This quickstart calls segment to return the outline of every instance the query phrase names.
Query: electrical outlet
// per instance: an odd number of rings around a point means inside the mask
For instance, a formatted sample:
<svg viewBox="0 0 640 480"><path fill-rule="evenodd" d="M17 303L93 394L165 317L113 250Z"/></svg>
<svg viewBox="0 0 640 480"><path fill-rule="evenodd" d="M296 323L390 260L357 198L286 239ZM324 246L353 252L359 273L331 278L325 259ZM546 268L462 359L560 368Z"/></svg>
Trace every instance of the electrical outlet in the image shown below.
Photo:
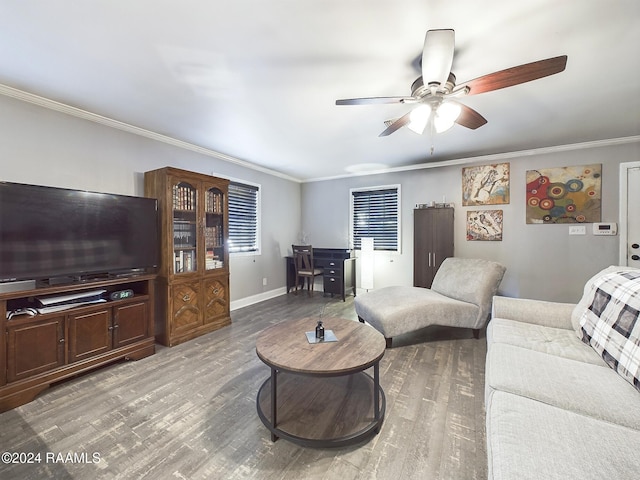
<svg viewBox="0 0 640 480"><path fill-rule="evenodd" d="M262 282L263 286L267 286L267 279L265 276L262 280Z"/></svg>
<svg viewBox="0 0 640 480"><path fill-rule="evenodd" d="M575 225L569 227L569 235L586 235L586 226L582 225Z"/></svg>

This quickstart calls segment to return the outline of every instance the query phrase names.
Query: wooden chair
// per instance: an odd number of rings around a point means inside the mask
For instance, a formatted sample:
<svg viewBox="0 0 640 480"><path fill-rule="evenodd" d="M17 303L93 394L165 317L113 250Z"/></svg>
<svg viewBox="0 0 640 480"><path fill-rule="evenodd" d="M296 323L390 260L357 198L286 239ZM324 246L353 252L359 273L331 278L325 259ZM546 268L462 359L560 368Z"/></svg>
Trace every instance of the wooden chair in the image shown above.
<svg viewBox="0 0 640 480"><path fill-rule="evenodd" d="M295 282L295 287L296 295L301 278L303 281L303 290L304 288L304 280L306 279L308 289L313 296L314 286L314 280L316 276L323 275L323 268L314 268L313 255L313 249L311 245L292 245L296 277Z"/></svg>

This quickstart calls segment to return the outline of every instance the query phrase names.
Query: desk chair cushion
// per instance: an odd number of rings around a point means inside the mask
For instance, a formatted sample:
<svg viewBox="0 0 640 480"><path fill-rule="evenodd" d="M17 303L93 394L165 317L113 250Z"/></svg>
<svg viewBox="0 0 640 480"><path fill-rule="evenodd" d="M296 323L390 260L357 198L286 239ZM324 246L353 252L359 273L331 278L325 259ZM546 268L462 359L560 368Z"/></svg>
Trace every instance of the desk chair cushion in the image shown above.
<svg viewBox="0 0 640 480"><path fill-rule="evenodd" d="M300 269L297 271L298 275L303 276L315 276L323 274L323 269L319 268L314 268L313 270L307 269Z"/></svg>

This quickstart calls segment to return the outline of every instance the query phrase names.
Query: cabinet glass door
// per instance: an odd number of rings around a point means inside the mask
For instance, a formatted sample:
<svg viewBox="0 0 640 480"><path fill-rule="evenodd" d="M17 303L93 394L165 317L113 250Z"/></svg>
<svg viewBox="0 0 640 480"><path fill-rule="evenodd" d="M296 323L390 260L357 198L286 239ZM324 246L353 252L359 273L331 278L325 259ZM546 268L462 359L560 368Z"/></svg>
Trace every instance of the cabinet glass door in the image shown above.
<svg viewBox="0 0 640 480"><path fill-rule="evenodd" d="M173 185L173 250L174 254L173 271L176 274L192 272L197 270L197 250L198 246L197 229L197 189L189 183L184 182L180 182Z"/></svg>
<svg viewBox="0 0 640 480"><path fill-rule="evenodd" d="M217 188L210 188L206 191L205 208L205 270L224 268L225 252L224 240L225 236L224 227L224 196L221 190Z"/></svg>

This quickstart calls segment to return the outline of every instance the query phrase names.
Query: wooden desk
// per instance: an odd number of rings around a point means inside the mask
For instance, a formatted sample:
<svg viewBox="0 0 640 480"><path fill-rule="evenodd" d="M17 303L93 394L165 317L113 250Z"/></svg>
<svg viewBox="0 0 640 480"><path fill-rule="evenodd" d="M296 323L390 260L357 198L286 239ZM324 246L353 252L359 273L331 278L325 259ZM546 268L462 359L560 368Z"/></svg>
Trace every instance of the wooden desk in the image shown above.
<svg viewBox="0 0 640 480"><path fill-rule="evenodd" d="M340 295L345 302L347 290L351 289L354 296L356 295L356 277L355 264L356 258L352 256L353 252L348 249L320 248L313 248L314 266L324 269L323 282L323 290L325 294ZM292 256L286 256L287 294L295 285L295 268L294 261Z"/></svg>

